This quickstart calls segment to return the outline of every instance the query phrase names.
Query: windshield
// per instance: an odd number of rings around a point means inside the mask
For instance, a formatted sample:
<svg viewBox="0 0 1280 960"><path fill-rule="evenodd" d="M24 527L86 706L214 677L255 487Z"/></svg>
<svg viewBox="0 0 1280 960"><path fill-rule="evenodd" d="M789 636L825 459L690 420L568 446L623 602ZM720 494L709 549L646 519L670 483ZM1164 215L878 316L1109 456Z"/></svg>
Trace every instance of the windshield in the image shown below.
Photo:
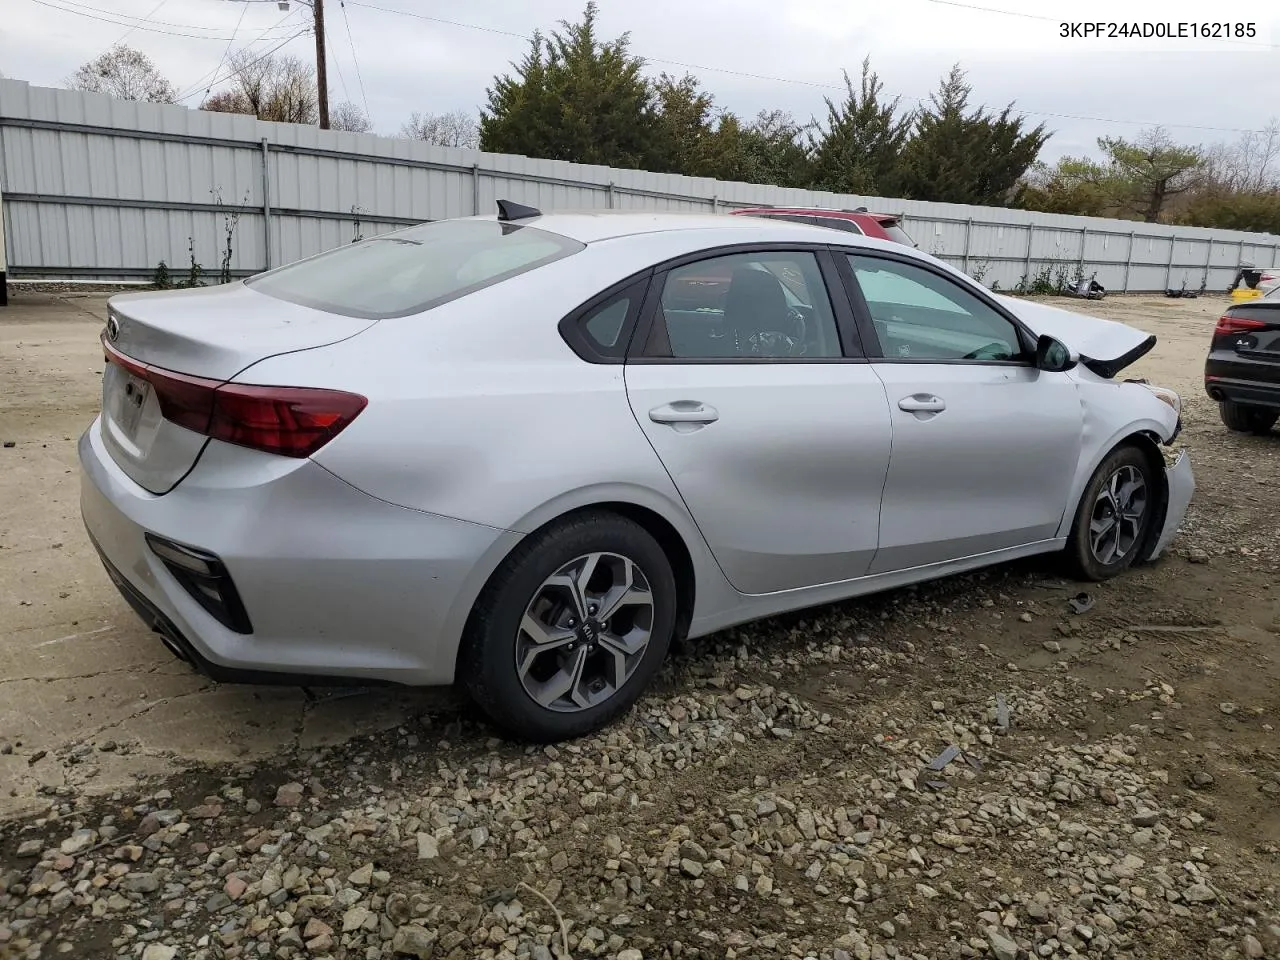
<svg viewBox="0 0 1280 960"><path fill-rule="evenodd" d="M328 312L369 319L381 319L418 313L585 249L579 242L535 228L492 220L448 220L424 224L368 239L297 262L247 280L247 284L260 293Z"/></svg>

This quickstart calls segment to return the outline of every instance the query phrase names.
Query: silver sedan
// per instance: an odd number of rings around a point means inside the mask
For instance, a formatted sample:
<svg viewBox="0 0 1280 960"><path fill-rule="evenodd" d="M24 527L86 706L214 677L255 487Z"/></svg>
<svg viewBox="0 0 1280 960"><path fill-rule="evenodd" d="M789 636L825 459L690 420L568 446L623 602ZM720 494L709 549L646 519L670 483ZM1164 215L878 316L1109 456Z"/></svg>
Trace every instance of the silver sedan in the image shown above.
<svg viewBox="0 0 1280 960"><path fill-rule="evenodd" d="M992 293L939 260L899 245L799 224L744 217L642 213L549 214L503 202L497 216L433 222L353 244L235 283L210 288L116 296L108 306L102 412L80 439L84 523L118 589L175 654L219 681L462 684L504 732L544 742L592 732L629 708L658 670L673 638L1038 554L1061 551L1081 578L1102 580L1162 554L1183 518L1194 487L1188 459L1168 454L1181 426L1176 393L1116 375L1151 349L1156 339L1130 327Z"/></svg>

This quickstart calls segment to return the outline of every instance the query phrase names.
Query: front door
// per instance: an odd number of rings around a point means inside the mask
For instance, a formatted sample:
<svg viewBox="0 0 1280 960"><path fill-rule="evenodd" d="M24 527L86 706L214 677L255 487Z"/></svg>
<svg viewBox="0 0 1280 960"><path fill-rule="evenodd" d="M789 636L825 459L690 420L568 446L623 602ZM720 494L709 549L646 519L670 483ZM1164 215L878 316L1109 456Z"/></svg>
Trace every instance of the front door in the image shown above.
<svg viewBox="0 0 1280 960"><path fill-rule="evenodd" d="M1081 450L1083 417L1076 386L1069 374L1036 370L1014 323L977 291L968 289L960 280L922 264L868 254L847 257L855 283L855 302L860 295L871 324L865 338L877 340L880 356L872 364L886 387L894 446L881 509L880 547L870 571L878 573L978 555L1053 539L1066 509Z"/></svg>
<svg viewBox="0 0 1280 960"><path fill-rule="evenodd" d="M883 384L866 361L845 355L826 281L839 282L830 266L825 277L817 255L804 249L727 254L680 266L656 277L660 290L644 347L625 367L626 389L634 414L679 491L731 585L744 594L760 594L852 579L866 574L877 549L880 499L889 463L890 421Z"/></svg>

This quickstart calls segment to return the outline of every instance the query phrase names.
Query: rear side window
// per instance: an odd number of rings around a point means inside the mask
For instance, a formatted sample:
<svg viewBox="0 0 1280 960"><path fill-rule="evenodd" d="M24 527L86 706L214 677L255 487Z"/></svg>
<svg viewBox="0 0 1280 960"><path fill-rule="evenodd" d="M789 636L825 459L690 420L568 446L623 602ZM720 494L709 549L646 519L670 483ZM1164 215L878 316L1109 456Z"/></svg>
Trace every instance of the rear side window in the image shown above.
<svg viewBox="0 0 1280 960"><path fill-rule="evenodd" d="M898 223L895 221L881 224L889 239L900 244L912 247L916 246L914 241Z"/></svg>
<svg viewBox="0 0 1280 960"><path fill-rule="evenodd" d="M585 249L580 242L532 227L493 220L449 220L425 224L351 244L246 280L247 284L260 293L327 312L370 319L382 319L421 312Z"/></svg>

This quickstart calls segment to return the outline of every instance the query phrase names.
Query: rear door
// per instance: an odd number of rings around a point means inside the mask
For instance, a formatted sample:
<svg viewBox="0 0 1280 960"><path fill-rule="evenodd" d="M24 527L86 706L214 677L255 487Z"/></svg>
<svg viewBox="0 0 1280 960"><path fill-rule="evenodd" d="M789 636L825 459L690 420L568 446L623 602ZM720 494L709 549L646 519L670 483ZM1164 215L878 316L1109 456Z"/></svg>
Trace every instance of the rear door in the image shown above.
<svg viewBox="0 0 1280 960"><path fill-rule="evenodd" d="M887 253L862 251L841 256L841 265L874 369L886 387L894 445L881 508L880 547L870 571L877 573L963 558L1052 539L1064 514L1081 451L1083 417L1074 382L1067 373L1047 373L1034 367L1016 323L985 295L921 261Z"/></svg>
<svg viewBox="0 0 1280 960"><path fill-rule="evenodd" d="M829 254L821 248L792 245L743 248L690 260L656 275L625 371L627 393L634 415L679 491L730 583L743 594L760 594L852 579L866 574L877 548L880 499L889 463L890 423L883 385L862 356L846 297L831 297L829 287L840 283Z"/></svg>

